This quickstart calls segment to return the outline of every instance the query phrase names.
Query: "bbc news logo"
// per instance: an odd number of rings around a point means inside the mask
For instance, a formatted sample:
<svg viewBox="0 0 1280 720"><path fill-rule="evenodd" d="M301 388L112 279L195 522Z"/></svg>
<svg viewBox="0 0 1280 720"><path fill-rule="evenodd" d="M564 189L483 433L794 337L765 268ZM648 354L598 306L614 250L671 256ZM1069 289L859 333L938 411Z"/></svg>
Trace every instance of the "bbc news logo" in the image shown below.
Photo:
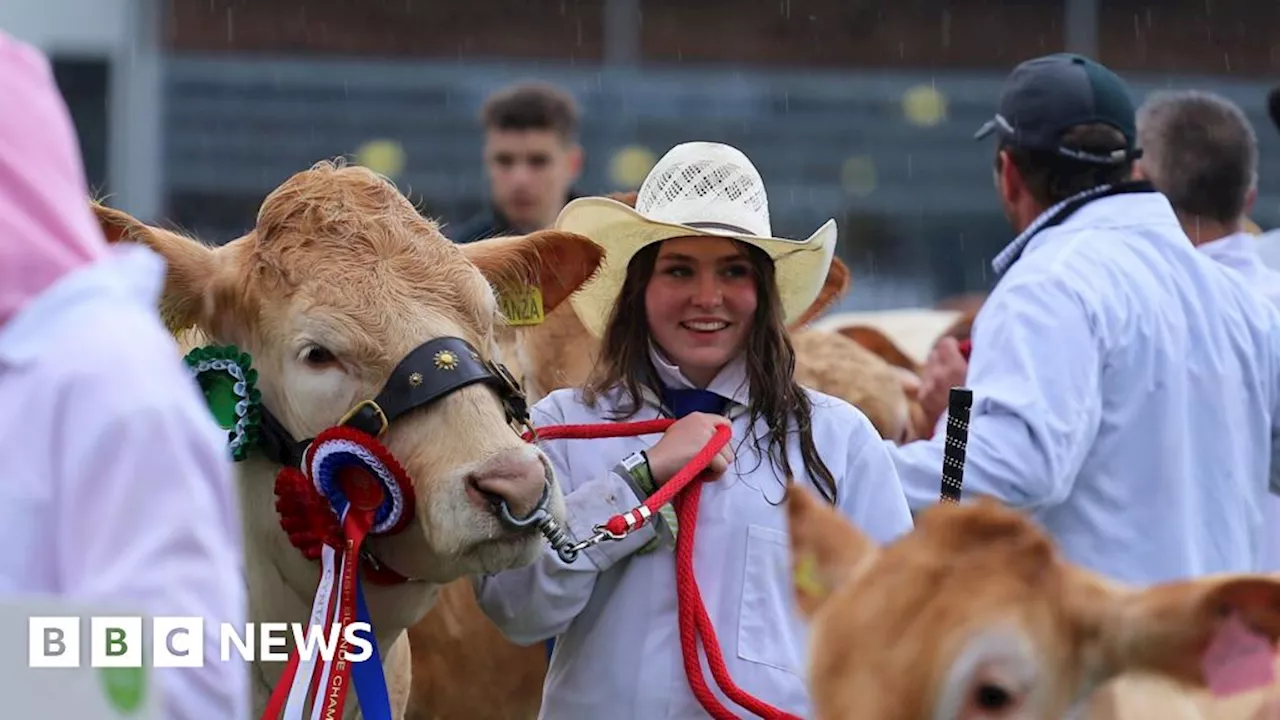
<svg viewBox="0 0 1280 720"><path fill-rule="evenodd" d="M88 642L81 642L82 619L77 616L42 617L33 615L29 620L29 667L72 668L81 666L83 647L88 645L91 667L142 667L144 648L149 648L149 663L155 667L202 667L206 661L204 622L203 617L156 617L152 620L150 644L144 636L142 617L90 617ZM244 661L283 662L288 661L287 640L292 637L302 662L317 657L326 663L335 660L340 638L349 645L340 658L347 662L361 662L373 656L370 623L355 622L339 627L307 626L302 623L250 623L242 629L222 622L219 628L219 658L226 663L236 655Z"/></svg>

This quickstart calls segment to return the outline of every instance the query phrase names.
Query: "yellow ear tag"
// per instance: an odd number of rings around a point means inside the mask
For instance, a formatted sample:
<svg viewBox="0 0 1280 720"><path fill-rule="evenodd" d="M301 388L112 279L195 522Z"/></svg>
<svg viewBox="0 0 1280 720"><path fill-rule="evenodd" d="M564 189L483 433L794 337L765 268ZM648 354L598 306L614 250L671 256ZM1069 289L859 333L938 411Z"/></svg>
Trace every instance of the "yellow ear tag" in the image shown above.
<svg viewBox="0 0 1280 720"><path fill-rule="evenodd" d="M798 558L795 564L793 575L793 581L796 588L801 592L815 598L823 598L826 594L825 584L821 581L816 561L812 554L806 554Z"/></svg>
<svg viewBox="0 0 1280 720"><path fill-rule="evenodd" d="M526 285L516 288L508 288L498 294L498 299L501 310L506 317L509 325L515 326L536 325L542 323L545 318L541 291L539 287L530 285Z"/></svg>

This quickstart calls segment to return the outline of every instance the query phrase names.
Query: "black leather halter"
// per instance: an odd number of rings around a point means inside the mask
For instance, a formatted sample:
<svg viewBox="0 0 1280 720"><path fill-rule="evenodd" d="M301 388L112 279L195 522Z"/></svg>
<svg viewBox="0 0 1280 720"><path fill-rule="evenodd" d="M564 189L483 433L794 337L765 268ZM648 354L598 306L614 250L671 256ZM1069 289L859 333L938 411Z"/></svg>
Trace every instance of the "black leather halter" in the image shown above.
<svg viewBox="0 0 1280 720"><path fill-rule="evenodd" d="M476 383L485 383L497 392L505 408L508 422L527 426L529 421L527 401L518 383L505 366L482 358L472 345L458 337L443 337L428 341L411 351L396 367L377 397L357 403L337 424L357 429L376 437L381 436L396 419L417 408L424 407L461 388ZM265 456L276 462L298 468L311 439L301 441L295 440L279 421L264 405L261 409L262 420L260 446Z"/></svg>

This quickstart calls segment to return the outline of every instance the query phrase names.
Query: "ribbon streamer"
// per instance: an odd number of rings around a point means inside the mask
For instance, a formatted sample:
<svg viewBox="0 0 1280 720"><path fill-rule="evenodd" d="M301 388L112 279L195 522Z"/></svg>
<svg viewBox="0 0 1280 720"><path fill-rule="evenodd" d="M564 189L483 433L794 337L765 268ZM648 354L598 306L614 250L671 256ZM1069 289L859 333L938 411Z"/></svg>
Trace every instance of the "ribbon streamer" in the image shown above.
<svg viewBox="0 0 1280 720"><path fill-rule="evenodd" d="M383 670L382 661L375 636L370 631L366 637L372 648L372 656L365 660L352 665L352 681L355 688L364 720L391 720L391 710ZM364 596L362 584L357 586L357 620L369 623L372 629L372 624Z"/></svg>
<svg viewBox="0 0 1280 720"><path fill-rule="evenodd" d="M307 632L322 625L327 636L338 630L332 660L311 659L299 663L299 650L295 648L263 716L264 720L280 718L283 708L283 720L302 720L310 693L311 720L330 720L340 717L353 686L365 720L391 720L390 701L374 633L359 634L370 642L374 652L359 663L345 659L349 649L345 629L357 619L372 625L359 576L361 546L368 535L397 533L408 522L414 492L403 469L374 437L350 428L338 427L323 431L306 451L302 468L308 482L341 523L341 548L332 547L333 535L321 547L322 570Z"/></svg>
<svg viewBox="0 0 1280 720"><path fill-rule="evenodd" d="M336 597L335 588L335 550L327 545L322 548L322 574L308 624L308 635L314 630L326 633L333 608L332 600ZM285 708L285 717L300 717L304 711L308 690L312 683L319 660L317 654L306 660L299 662Z"/></svg>
<svg viewBox="0 0 1280 720"><path fill-rule="evenodd" d="M344 628L355 620L355 601L358 578L359 548L364 539L370 519L368 512L349 512L345 515L343 526L346 539L341 571L341 589L335 616L335 622L339 628ZM313 720L317 720L341 717L350 687L349 681L352 663L344 659L347 647L345 635L339 637L332 660L324 663L324 674L314 706ZM384 686L381 692L387 692Z"/></svg>

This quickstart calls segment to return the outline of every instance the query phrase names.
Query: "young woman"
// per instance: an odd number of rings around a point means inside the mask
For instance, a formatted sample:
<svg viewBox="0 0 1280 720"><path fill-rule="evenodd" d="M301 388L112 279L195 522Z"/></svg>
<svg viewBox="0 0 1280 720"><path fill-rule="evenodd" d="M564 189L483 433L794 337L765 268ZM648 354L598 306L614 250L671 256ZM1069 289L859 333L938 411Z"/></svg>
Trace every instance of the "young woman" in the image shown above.
<svg viewBox="0 0 1280 720"><path fill-rule="evenodd" d="M693 458L724 423L734 436L710 467L717 479L702 486L693 571L734 684L765 703L803 717L810 711L805 685L806 629L794 606L784 496L788 477L811 486L879 542L887 542L911 529L911 515L883 442L863 413L843 401L799 387L793 380L794 354L784 327L815 299L829 268L837 235L833 220L804 241L772 238L764 184L751 162L734 147L702 142L676 146L656 164L639 191L636 209L603 197L574 200L563 210L556 227L588 236L605 247L608 255L597 276L573 297L574 308L588 329L603 339L600 367L586 389L556 391L532 408L536 426L680 417L656 442L653 436L543 442L566 493L569 530L578 540L591 536L594 525L633 508ZM549 549L533 566L477 580L480 606L509 638L524 645L557 637L544 692L542 718L689 718L707 716L688 686L679 638L674 539L682 531L669 508L622 541L604 541L568 564ZM709 670L703 675L724 706L740 716L745 712L718 692Z"/></svg>

